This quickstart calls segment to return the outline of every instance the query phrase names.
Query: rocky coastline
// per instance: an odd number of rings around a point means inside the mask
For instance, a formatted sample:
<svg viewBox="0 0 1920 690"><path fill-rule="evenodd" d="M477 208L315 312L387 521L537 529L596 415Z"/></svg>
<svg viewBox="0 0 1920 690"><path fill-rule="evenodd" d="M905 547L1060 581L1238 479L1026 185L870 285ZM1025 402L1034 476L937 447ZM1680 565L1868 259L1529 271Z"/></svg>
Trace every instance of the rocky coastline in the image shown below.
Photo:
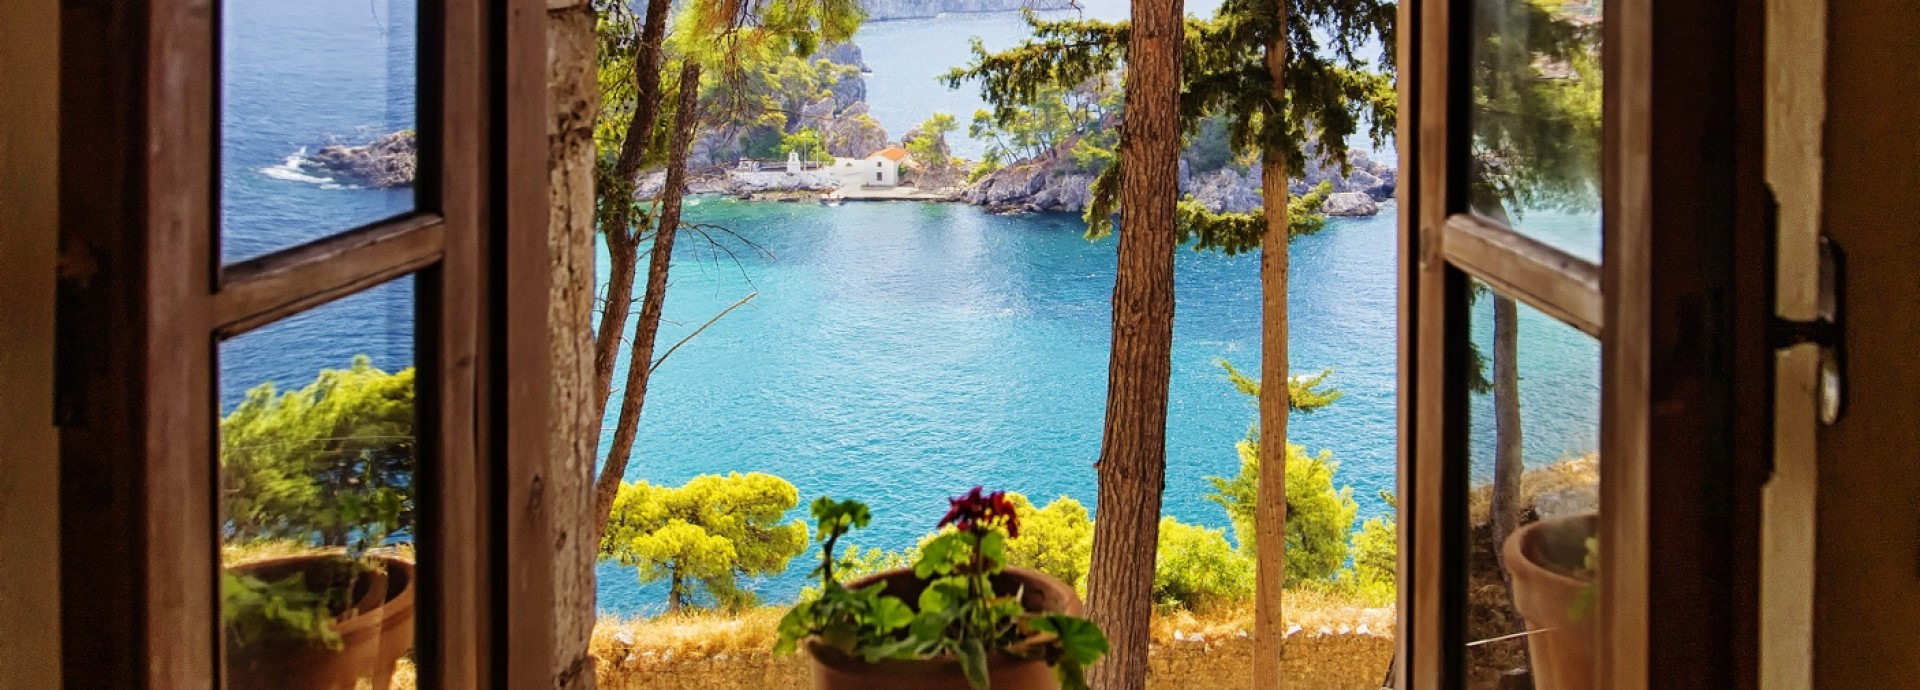
<svg viewBox="0 0 1920 690"><path fill-rule="evenodd" d="M1090 201L1094 173L1077 168L1066 154L1057 152L1034 160L1026 161L997 170L969 186L961 196L965 201L1001 212L1083 212ZM1324 182L1331 182L1331 193L1321 209L1326 216L1359 217L1377 215L1380 203L1393 199L1398 171L1364 151L1350 151L1347 171L1337 165L1319 161L1289 183L1290 193L1303 194ZM1180 190L1216 213L1245 213L1262 208L1261 165L1256 161L1244 169L1234 165L1198 172L1192 171L1190 161L1183 157L1179 175Z"/></svg>
<svg viewBox="0 0 1920 690"><path fill-rule="evenodd" d="M1040 11L1066 9L1072 9L1072 0L862 0L870 21L882 21L936 17L948 13L984 13L1017 11L1025 9Z"/></svg>

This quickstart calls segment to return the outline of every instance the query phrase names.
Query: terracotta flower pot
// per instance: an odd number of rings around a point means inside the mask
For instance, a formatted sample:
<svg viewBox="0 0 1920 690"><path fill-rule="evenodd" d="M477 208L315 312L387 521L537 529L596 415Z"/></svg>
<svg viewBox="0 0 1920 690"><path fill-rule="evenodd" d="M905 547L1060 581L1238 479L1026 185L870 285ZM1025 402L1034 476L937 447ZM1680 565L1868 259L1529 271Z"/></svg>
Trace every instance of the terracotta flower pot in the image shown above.
<svg viewBox="0 0 1920 690"><path fill-rule="evenodd" d="M1578 603L1591 582L1572 576L1584 568L1587 538L1597 532L1597 515L1588 513L1538 521L1516 530L1503 546L1504 564L1511 577L1515 607L1531 630L1539 631L1527 636L1535 687L1541 690L1588 690L1593 687L1594 663L1595 614L1591 606Z"/></svg>
<svg viewBox="0 0 1920 690"><path fill-rule="evenodd" d="M957 660L949 657L924 660L884 660L872 664L810 639L804 644L812 660L813 687L817 690L972 690ZM1084 616L1084 609L1073 589L1059 580L1033 570L1010 567L994 579L995 592L1010 592L1022 587L1022 603L1028 611ZM1041 659L1023 659L992 652L989 657L989 679L992 690L1056 690L1060 687L1052 668ZM888 582L884 594L915 602L925 585L908 568L883 572L848 583L847 588L855 589L881 581Z"/></svg>
<svg viewBox="0 0 1920 690"><path fill-rule="evenodd" d="M375 690L386 690L398 659L410 652L414 642L416 589L415 566L411 561L385 556L372 556L384 570L360 574L355 580L354 602L348 615L343 615L333 626L342 643L337 651L305 640L268 640L244 646L229 642L227 649L227 687L237 690L271 689L298 690L353 690L360 679L368 679ZM308 583L327 583L352 564L338 553L269 559L232 566L232 571L272 582L302 572Z"/></svg>

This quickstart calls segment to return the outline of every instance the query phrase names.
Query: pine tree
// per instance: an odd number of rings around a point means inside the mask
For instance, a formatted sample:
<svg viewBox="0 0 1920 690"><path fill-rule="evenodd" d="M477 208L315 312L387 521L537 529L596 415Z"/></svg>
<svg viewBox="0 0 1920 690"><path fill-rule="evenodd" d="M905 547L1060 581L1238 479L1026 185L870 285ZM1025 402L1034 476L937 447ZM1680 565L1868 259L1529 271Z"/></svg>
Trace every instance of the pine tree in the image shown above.
<svg viewBox="0 0 1920 690"><path fill-rule="evenodd" d="M1301 225L1292 219L1287 173L1303 168L1310 152L1344 164L1348 139L1365 123L1377 142L1392 130L1395 97L1389 73L1359 58L1356 51L1369 40L1392 46L1393 4L1380 0L1226 0L1210 20L1185 20L1186 41L1137 44L1130 35L1140 29L1137 2L1135 24L1083 20L1041 21L1029 15L1035 38L1010 50L992 54L977 49L974 63L949 75L949 83L978 79L988 100L1000 111L1031 100L1045 87L1067 88L1127 65L1128 97L1122 136L1131 132L1134 120L1132 73L1160 55L1136 51L1182 51L1181 119L1188 133L1212 116L1226 119L1233 148L1258 151L1262 165L1263 212L1257 216L1206 213L1192 204L1182 213L1178 239L1197 238L1200 246L1232 253L1260 248L1263 292L1263 379L1283 382L1290 372L1287 345L1287 242ZM1270 509L1284 504L1285 472L1263 473L1258 539L1263 545L1258 570L1254 687L1277 687L1284 621L1281 608L1285 516ZM1118 195L1122 219L1137 228L1139 218L1129 210L1124 194L1128 168L1142 163L1123 147L1120 156L1095 183L1087 215L1091 235L1108 231ZM1266 386L1260 405L1262 449L1267 457L1284 457L1289 398L1285 384ZM1142 528L1130 553L1104 552L1108 558L1137 558L1148 549L1139 540L1154 532ZM1092 601L1101 602L1098 573L1121 566L1101 562L1097 547ZM1119 359L1120 322L1116 300L1116 367L1134 365ZM1129 267L1124 256L1128 231L1122 231L1122 281ZM1103 490L1100 511L1113 510ZM1124 624L1145 629L1145 618ZM1126 377L1160 375L1150 369ZM1109 410L1109 430L1118 422Z"/></svg>
<svg viewBox="0 0 1920 690"><path fill-rule="evenodd" d="M804 521L780 522L784 515L798 505L798 490L790 483L773 475L732 473L726 476L702 475L677 488L656 486L646 482L622 483L601 546L601 556L635 568L642 583L668 580L668 613L679 612L694 604L696 584L720 607L736 610L754 604L753 594L739 587L738 577L781 573L806 547L809 533Z"/></svg>

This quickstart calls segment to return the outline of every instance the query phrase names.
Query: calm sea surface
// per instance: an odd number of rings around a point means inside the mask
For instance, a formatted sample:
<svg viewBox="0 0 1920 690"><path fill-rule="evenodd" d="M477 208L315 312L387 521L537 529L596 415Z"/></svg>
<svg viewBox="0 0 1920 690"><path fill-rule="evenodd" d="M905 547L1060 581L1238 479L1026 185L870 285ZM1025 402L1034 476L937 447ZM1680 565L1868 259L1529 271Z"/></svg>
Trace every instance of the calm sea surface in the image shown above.
<svg viewBox="0 0 1920 690"><path fill-rule="evenodd" d="M862 546L904 548L933 526L950 495L979 484L1026 493L1040 503L1065 494L1092 505L1106 378L1115 242L1087 242L1077 216L996 216L962 204L876 203L828 207L706 198L690 209L690 221L728 227L741 237L681 235L660 343L663 350L748 293L759 295L673 354L654 378L628 479L677 484L702 473L760 471L790 479L806 501L821 495L863 498L875 508L875 526L855 536ZM411 193L350 188L288 166L288 157L338 139L362 142L372 134L412 126L412 7L310 0L232 0L227 7L223 220L229 259L250 257L408 210ZM1379 217L1340 220L1292 245L1292 367L1300 374L1335 368L1331 381L1346 397L1323 412L1293 417L1292 441L1331 450L1365 517L1389 510L1377 493L1393 487L1395 436L1395 207L1389 203ZM1225 380L1218 360L1257 372L1260 339L1258 257L1181 252L1177 263L1178 302L1168 436L1167 513L1185 521L1224 527L1224 511L1204 498L1207 477L1236 471L1235 443L1255 420L1254 406ZM411 285L401 280L237 338L221 346L221 391L230 408L251 385L270 380L295 387L363 352L389 370L412 364ZM870 25L858 37L873 68L869 92L875 114L895 135L939 109L969 115L979 99L935 84L931 76L965 59L967 36L980 35L996 47L1018 40L1022 26L1014 15L969 15ZM1598 350L1588 337L1522 308L1521 380L1528 462L1546 462L1596 446ZM660 609L664 589L639 584L630 569L600 567L600 607L624 615ZM1570 244L1591 243L1592 218L1537 211L1524 217L1530 228ZM797 560L791 572L751 583L767 600L786 600L798 590L807 565ZM1476 457L1490 458L1492 419L1482 398L1474 415ZM1475 340L1488 343L1488 305L1476 306ZM1089 9L1094 16L1118 17L1125 3L1101 2Z"/></svg>

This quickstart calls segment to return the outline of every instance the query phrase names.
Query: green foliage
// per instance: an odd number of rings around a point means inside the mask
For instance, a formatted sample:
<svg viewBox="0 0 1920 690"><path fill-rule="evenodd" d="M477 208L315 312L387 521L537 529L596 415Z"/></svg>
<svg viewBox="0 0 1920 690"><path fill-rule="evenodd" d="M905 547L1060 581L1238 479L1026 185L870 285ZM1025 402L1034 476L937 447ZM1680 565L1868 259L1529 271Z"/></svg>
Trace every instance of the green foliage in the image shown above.
<svg viewBox="0 0 1920 690"><path fill-rule="evenodd" d="M1189 137L1184 156L1189 161L1191 172L1202 173L1222 169L1243 157L1232 148L1226 120L1220 116L1202 118L1195 126L1193 132Z"/></svg>
<svg viewBox="0 0 1920 690"><path fill-rule="evenodd" d="M1207 122L1220 122L1230 151L1254 151L1291 171L1304 169L1310 150L1321 158L1345 165L1348 139L1365 124L1377 145L1392 132L1396 99L1388 59L1375 66L1355 55L1358 46L1369 41L1392 47L1393 3L1383 0L1336 0L1318 3L1295 3L1282 0L1224 0L1211 19L1189 19L1183 47L1182 118L1189 133L1207 134ZM977 80L998 121L1006 122L1049 90L1065 88L1114 73L1124 65L1129 25L1082 19L1043 20L1028 12L1034 35L1022 44L994 54L975 42L973 62L944 76L950 86ZM1095 185L1086 217L1092 237L1110 232L1121 162L1107 167ZM1242 252L1258 245L1245 241L1244 219L1216 219L1189 213L1193 221L1218 221L1207 230L1194 229L1189 232L1241 239L1209 246ZM1284 92L1276 96L1266 54L1270 42L1284 47Z"/></svg>
<svg viewBox="0 0 1920 690"><path fill-rule="evenodd" d="M951 164L946 136L959 128L953 115L941 112L934 114L915 128L912 135L902 143L917 164L937 167Z"/></svg>
<svg viewBox="0 0 1920 690"><path fill-rule="evenodd" d="M1326 380L1333 372L1332 367L1312 376L1289 376L1289 410L1295 412L1310 413L1320 410L1337 401L1345 394L1341 390L1326 387ZM1243 394L1257 400L1260 390L1260 382L1240 371L1226 359L1215 360L1224 370L1230 382Z"/></svg>
<svg viewBox="0 0 1920 690"><path fill-rule="evenodd" d="M986 158L1004 164L1042 158L1064 146L1079 171L1097 172L1109 165L1118 145L1118 134L1105 124L1120 108L1122 94L1111 75L1098 75L1066 88L1049 85L1037 89L1030 99L991 110L976 110L969 128L969 136L986 141ZM957 86L955 71L944 78Z"/></svg>
<svg viewBox="0 0 1920 690"><path fill-rule="evenodd" d="M284 579L272 582L225 570L221 574L221 614L228 642L243 648L270 640L283 639L300 640L329 650L339 650L343 644L339 635L334 629L333 592L310 589L302 573L296 573Z"/></svg>
<svg viewBox="0 0 1920 690"><path fill-rule="evenodd" d="M798 152L802 159L825 163L833 163L834 157L826 151L822 137L817 130L807 128L783 136L777 152L783 156L789 153Z"/></svg>
<svg viewBox="0 0 1920 690"><path fill-rule="evenodd" d="M668 579L670 611L692 604L695 582L719 605L735 610L752 604L753 594L738 587L738 577L783 572L791 559L805 549L808 534L804 522L781 523L783 515L798 504L798 492L792 484L773 475L731 473L727 476L703 475L678 488L655 486L646 482L622 483L600 549L600 556L635 568L642 583Z"/></svg>
<svg viewBox="0 0 1920 690"><path fill-rule="evenodd" d="M1333 477L1338 465L1332 461L1330 450L1311 457L1298 444L1287 444L1285 475L1286 499L1285 581L1287 586L1332 580L1348 559L1348 536L1357 515L1357 503L1351 498L1351 488L1334 489ZM1216 492L1207 497L1226 508L1241 548L1250 557L1256 555L1255 520L1261 462L1257 440L1250 438L1236 444L1241 463L1239 474L1231 478L1208 477Z"/></svg>
<svg viewBox="0 0 1920 690"><path fill-rule="evenodd" d="M817 499L812 508L819 525L815 538L822 543L822 562L814 573L821 578L821 595L797 604L781 620L775 653L793 653L802 639L810 638L872 663L884 659L921 659L947 656L958 660L972 688L986 690L989 652L998 651L1017 657L1046 659L1066 690L1085 690L1085 668L1107 652L1107 641L1094 623L1070 616L1026 612L1017 593L996 592L990 578L1004 571L1009 558L1008 543L1020 534L1019 510L1014 499L1000 492L984 496L978 487L968 495L952 500L952 509L939 525L948 528L923 541L911 571L925 586L913 604L883 593L884 582L850 591L835 578L835 545L849 530L867 524L868 512L863 504Z"/></svg>
<svg viewBox="0 0 1920 690"><path fill-rule="evenodd" d="M1157 602L1164 606L1176 606L1199 611L1219 607L1251 597L1254 589L1254 567L1251 557L1235 550L1226 538L1224 529L1184 524L1169 516L1160 522L1153 593Z"/></svg>
<svg viewBox="0 0 1920 690"><path fill-rule="evenodd" d="M1019 494L1010 494L1021 515L1022 537L1009 543L1008 560L1010 564L1032 569L1056 578L1084 593L1091 555L1093 532L1093 521L1086 507L1072 498L1061 496L1042 508L1036 509L1027 498Z"/></svg>
<svg viewBox="0 0 1920 690"><path fill-rule="evenodd" d="M1003 167L998 161L990 157L977 163L969 172L967 179L967 184L973 184L984 178Z"/></svg>
<svg viewBox="0 0 1920 690"><path fill-rule="evenodd" d="M382 545L388 535L414 526L414 369L392 373L380 371L362 354L347 369L322 371L311 385L280 394L271 381L255 387L221 422L220 458L225 539L231 543L284 538L312 545L347 546L356 551Z"/></svg>
<svg viewBox="0 0 1920 690"><path fill-rule="evenodd" d="M1397 525L1390 515L1367 519L1353 537L1353 567L1349 579L1355 592L1374 605L1387 606L1393 601L1396 585Z"/></svg>

